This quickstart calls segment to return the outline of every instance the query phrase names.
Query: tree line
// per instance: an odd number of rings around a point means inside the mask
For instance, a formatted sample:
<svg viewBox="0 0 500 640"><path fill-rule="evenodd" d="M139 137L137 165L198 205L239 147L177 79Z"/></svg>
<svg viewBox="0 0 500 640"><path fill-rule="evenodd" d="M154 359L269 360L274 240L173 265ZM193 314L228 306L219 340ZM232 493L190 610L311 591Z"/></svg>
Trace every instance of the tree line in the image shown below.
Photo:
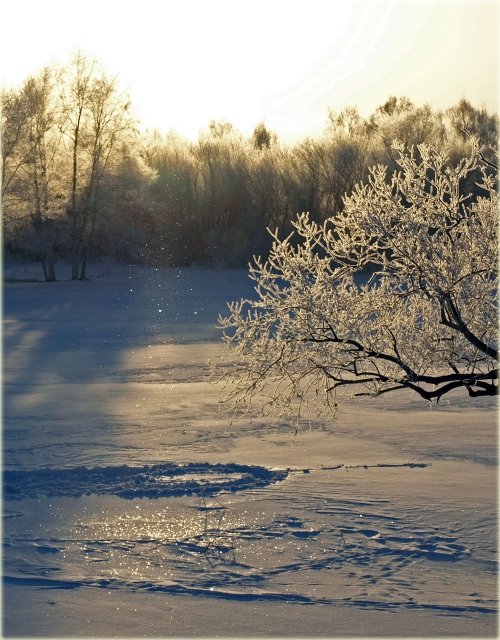
<svg viewBox="0 0 500 640"><path fill-rule="evenodd" d="M73 279L85 279L88 257L111 256L119 260L169 266L192 265L245 266L254 254L268 255L272 240L266 228L287 234L298 213L307 211L317 223L337 216L344 210L344 198L358 183L366 182L372 165L384 164L390 175L397 165L392 143L396 140L408 147L424 143L444 150L451 164L467 155L473 140L487 152L498 140L498 117L464 99L444 111L416 105L404 97L390 97L368 117L362 117L355 106L327 114L324 135L287 145L263 123L257 124L251 137L244 136L228 122L211 122L194 143L175 135L144 131L134 117L129 97L120 91L117 79L109 75L99 63L78 52L67 66L48 68L29 78L18 89L1 89L2 180L3 238L5 254L23 256L41 262L46 280L55 280L57 258L71 261ZM469 177L470 188L474 189L474 176Z"/></svg>

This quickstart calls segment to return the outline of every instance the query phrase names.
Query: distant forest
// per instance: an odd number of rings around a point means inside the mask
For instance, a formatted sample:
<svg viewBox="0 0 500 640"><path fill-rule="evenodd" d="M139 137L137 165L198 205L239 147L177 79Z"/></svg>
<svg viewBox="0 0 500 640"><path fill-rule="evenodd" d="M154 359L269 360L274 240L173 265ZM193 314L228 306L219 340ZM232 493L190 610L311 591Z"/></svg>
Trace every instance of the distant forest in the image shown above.
<svg viewBox="0 0 500 640"><path fill-rule="evenodd" d="M307 211L318 221L341 214L344 195L367 178L370 166L386 164L389 176L395 168L392 145L395 139L409 146L425 142L447 152L451 165L466 154L474 137L486 148L498 145L498 117L464 99L442 112L427 105L417 106L405 97L390 97L366 119L353 107L326 114L324 135L287 145L263 123L257 123L252 135L246 138L228 122L210 122L194 143L175 136L143 131L133 117L129 98L119 92L117 82L97 63L78 53L65 68L47 68L15 90L2 89L2 190L4 255L41 261L46 280L55 280L57 258L71 261L73 279L85 279L87 260L109 255L117 260L156 265L206 265L230 267L244 267L254 254L267 255L271 240L266 227L287 234L297 213Z"/></svg>

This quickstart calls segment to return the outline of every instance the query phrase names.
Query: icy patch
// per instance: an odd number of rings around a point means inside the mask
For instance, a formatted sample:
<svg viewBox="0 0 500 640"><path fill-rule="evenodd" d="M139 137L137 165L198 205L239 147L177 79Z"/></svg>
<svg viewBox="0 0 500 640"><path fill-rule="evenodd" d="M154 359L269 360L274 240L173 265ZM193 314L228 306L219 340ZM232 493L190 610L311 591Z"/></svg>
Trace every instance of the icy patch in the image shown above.
<svg viewBox="0 0 500 640"><path fill-rule="evenodd" d="M140 498L158 498L183 495L212 495L222 492L232 492L263 487L282 480L287 476L287 471L275 471L259 466L228 464L191 463L182 465L168 463L149 466L133 467L125 465L89 468L12 470L3 471L4 499L13 501L33 498L58 496L77 497L94 494L101 495L115 495L125 499Z"/></svg>

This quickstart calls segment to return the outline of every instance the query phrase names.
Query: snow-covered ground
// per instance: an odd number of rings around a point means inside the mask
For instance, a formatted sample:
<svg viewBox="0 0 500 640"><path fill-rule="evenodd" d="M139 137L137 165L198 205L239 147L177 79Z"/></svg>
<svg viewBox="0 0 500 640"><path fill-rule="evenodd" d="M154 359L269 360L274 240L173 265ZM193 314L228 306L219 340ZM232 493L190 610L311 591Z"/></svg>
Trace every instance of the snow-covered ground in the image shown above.
<svg viewBox="0 0 500 640"><path fill-rule="evenodd" d="M408 636L497 637L497 414L495 400L472 401L458 393L431 410L419 398L403 394L352 403L345 419L312 423L295 434L290 425L263 419L231 421L219 412L217 389L208 382L208 361L222 349L215 319L227 301L251 294L252 286L244 272L194 268L178 270L92 264L89 282L9 282L4 285L4 370L3 635L48 637L269 636ZM29 280L40 275L39 267L4 267L4 276Z"/></svg>

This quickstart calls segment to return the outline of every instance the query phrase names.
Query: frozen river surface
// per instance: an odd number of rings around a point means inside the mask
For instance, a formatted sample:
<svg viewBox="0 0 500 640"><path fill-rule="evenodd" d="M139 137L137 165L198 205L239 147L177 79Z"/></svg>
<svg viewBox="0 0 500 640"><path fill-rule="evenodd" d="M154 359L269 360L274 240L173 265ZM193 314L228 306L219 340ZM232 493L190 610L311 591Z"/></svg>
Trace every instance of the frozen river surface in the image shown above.
<svg viewBox="0 0 500 640"><path fill-rule="evenodd" d="M261 419L232 422L219 411L217 389L208 383L209 363L222 350L215 320L227 301L252 294L251 284L244 272L197 269L174 270L95 265L91 282L7 283L4 288L4 370L3 635L48 637L259 636L442 636L497 637L497 411L493 400L472 401L458 393L433 410L409 394L353 403L345 419L307 424L296 434L287 424Z"/></svg>

